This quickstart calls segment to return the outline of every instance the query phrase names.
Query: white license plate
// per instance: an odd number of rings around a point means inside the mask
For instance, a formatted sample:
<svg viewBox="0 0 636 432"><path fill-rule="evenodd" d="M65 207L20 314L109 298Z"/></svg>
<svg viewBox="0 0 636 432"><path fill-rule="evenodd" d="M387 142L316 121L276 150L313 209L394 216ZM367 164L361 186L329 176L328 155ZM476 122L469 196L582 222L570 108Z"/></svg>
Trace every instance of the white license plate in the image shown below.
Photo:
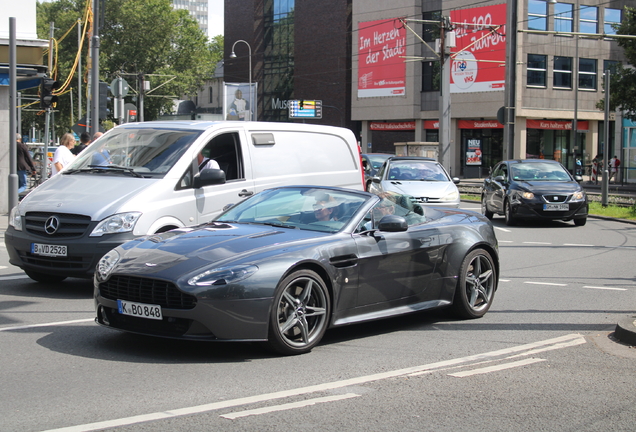
<svg viewBox="0 0 636 432"><path fill-rule="evenodd" d="M31 248L31 253L42 256L59 257L67 257L67 246L61 245L40 244L36 243L32 243Z"/></svg>
<svg viewBox="0 0 636 432"><path fill-rule="evenodd" d="M568 211L569 209L569 204L544 204L543 209L545 211Z"/></svg>
<svg viewBox="0 0 636 432"><path fill-rule="evenodd" d="M162 313L160 305L155 305L139 303L122 300L117 300L118 306L118 310L120 314L150 319L162 320Z"/></svg>

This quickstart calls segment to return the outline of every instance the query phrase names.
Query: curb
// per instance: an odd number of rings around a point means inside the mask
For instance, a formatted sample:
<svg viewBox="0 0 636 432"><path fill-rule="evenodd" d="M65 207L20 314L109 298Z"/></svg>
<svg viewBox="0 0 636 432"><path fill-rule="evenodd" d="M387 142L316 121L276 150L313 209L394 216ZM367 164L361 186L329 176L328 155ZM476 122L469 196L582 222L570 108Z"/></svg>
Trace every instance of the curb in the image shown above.
<svg viewBox="0 0 636 432"><path fill-rule="evenodd" d="M618 340L624 343L629 345L636 346L636 316L633 316L622 319L617 323L614 335Z"/></svg>

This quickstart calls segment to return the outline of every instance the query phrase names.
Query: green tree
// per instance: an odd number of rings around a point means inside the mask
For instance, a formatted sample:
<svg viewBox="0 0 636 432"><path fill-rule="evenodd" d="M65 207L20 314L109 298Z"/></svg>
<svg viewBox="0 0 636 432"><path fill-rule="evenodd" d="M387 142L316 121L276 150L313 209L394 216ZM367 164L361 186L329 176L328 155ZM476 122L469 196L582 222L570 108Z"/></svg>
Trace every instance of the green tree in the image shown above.
<svg viewBox="0 0 636 432"><path fill-rule="evenodd" d="M636 39L632 38L621 38L617 40L618 45L623 48L625 57L629 66L618 64L611 68L610 83L610 109L613 110L619 108L624 111L624 116L632 120L636 121L636 68ZM636 35L636 8L625 7L622 22L617 28L617 34L622 35ZM605 104L605 99L601 99L597 105L598 109L604 110Z"/></svg>
<svg viewBox="0 0 636 432"><path fill-rule="evenodd" d="M216 65L223 55L223 37L217 37L209 41L186 10L174 10L170 0L109 0L104 3L103 25L100 31L100 80L110 83L119 73L129 82L131 90L126 98L126 102L136 103L138 92L138 75L143 73L152 90L144 100L144 120L154 120L162 113L169 113L173 105L169 96L178 97L194 95L208 77L213 76ZM48 40L51 21L55 26L54 38L57 42L57 50L54 56L57 81L64 82L70 77L73 90L74 118L71 118L71 92L62 94L56 108L55 125L57 135L68 131L77 119L77 75L71 76L78 50L77 23L79 18L86 27L86 9L92 6L93 0L56 0L58 1L37 3L38 37ZM89 38L88 34L82 50L83 74L85 83L89 62ZM32 123L43 125L43 117L31 113L24 118L23 127L30 127ZM86 84L83 84L83 102L82 113L86 112ZM37 88L30 92L36 94Z"/></svg>

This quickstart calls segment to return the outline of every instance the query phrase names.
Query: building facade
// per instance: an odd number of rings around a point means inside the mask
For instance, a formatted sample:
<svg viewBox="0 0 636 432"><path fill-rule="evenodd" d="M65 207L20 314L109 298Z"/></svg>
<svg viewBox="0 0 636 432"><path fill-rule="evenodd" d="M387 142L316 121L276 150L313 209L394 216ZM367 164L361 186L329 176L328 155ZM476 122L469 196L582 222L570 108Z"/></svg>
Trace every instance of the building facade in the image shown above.
<svg viewBox="0 0 636 432"><path fill-rule="evenodd" d="M559 160L573 172L578 158L585 166L604 151L605 129L609 130L608 154L619 156L625 168L635 168L636 129L614 112L607 125L597 103L604 98L603 73L615 63L624 61L623 51L612 37L629 0L521 0L470 2L466 0L327 0L319 2L295 2L291 0L225 0L225 82L248 82L248 56L236 46L237 59L229 60L232 44L241 38L252 47L252 79L259 84L258 120L288 121L286 101L292 99L320 99L333 110L325 109L322 123L349 127L359 136L363 152L396 152L396 143L445 142L444 162L454 177L482 177L503 158L543 158ZM499 113L513 102L515 108L507 123L514 128L514 142L509 144ZM440 66L440 45L445 51L445 69ZM440 135L440 111L446 114ZM508 39L516 49L507 52ZM636 181L636 176L625 175L625 180ZM518 30L509 34L511 24ZM515 21L508 17L515 12Z"/></svg>
<svg viewBox="0 0 636 432"><path fill-rule="evenodd" d="M197 21L201 30L208 36L208 0L172 0L172 4L174 9L182 9L187 10L192 18Z"/></svg>

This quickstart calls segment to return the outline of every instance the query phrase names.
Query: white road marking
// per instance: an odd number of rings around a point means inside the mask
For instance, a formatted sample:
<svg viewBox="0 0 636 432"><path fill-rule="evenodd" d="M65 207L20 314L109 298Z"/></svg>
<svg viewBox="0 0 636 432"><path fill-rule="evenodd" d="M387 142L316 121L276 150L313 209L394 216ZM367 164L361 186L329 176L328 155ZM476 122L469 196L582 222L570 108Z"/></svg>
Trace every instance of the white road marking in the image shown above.
<svg viewBox="0 0 636 432"><path fill-rule="evenodd" d="M502 243L513 243L513 241L508 241L500 240L497 242Z"/></svg>
<svg viewBox="0 0 636 432"><path fill-rule="evenodd" d="M535 363L546 361L546 359L535 358L527 359L515 362L508 363L477 369L449 374L449 376L458 377L466 377L474 375L483 374L489 373L497 371L504 370L516 367L519 367Z"/></svg>
<svg viewBox="0 0 636 432"><path fill-rule="evenodd" d="M361 396L353 393L348 393L346 394L310 399L298 402L291 403L255 409L221 415L220 417L232 420L238 418L275 412L310 406L320 403L330 402L342 400Z"/></svg>
<svg viewBox="0 0 636 432"><path fill-rule="evenodd" d="M565 246L569 246L584 247L593 247L596 245L586 244L569 244L567 243L563 245Z"/></svg>
<svg viewBox="0 0 636 432"><path fill-rule="evenodd" d="M206 404L178 409L109 420L81 425L67 427L50 430L44 432L84 432L129 425L195 414L244 405L279 399L358 385L435 369L477 361L481 361L502 356L516 354L521 352L568 342L585 343L585 339L579 334L571 334L538 342L521 345L485 353L418 366L348 379L293 389Z"/></svg>
<svg viewBox="0 0 636 432"><path fill-rule="evenodd" d="M627 289L621 288L607 287L589 286L584 286L583 288L593 289L606 290L625 291L627 291Z"/></svg>
<svg viewBox="0 0 636 432"><path fill-rule="evenodd" d="M90 322L94 321L94 318L89 318L87 319L82 319L66 321L58 322L45 323L10 327L0 328L0 332L5 331L10 331L28 329L34 328L55 326L62 325Z"/></svg>
<svg viewBox="0 0 636 432"><path fill-rule="evenodd" d="M497 230L499 230L505 232L511 232L511 230L499 227L495 226L497 227L493 227Z"/></svg>
<svg viewBox="0 0 636 432"><path fill-rule="evenodd" d="M504 279L499 279L499 282L509 282L512 280Z"/></svg>
<svg viewBox="0 0 636 432"><path fill-rule="evenodd" d="M0 276L0 281L9 280L26 279L30 278L26 275L12 275L10 276Z"/></svg>
<svg viewBox="0 0 636 432"><path fill-rule="evenodd" d="M543 282L539 282L525 281L522 283L527 284L543 285L552 286L567 286L567 284L551 283Z"/></svg>
<svg viewBox="0 0 636 432"><path fill-rule="evenodd" d="M522 242L523 244L527 244L544 245L552 245L552 243L546 242Z"/></svg>

